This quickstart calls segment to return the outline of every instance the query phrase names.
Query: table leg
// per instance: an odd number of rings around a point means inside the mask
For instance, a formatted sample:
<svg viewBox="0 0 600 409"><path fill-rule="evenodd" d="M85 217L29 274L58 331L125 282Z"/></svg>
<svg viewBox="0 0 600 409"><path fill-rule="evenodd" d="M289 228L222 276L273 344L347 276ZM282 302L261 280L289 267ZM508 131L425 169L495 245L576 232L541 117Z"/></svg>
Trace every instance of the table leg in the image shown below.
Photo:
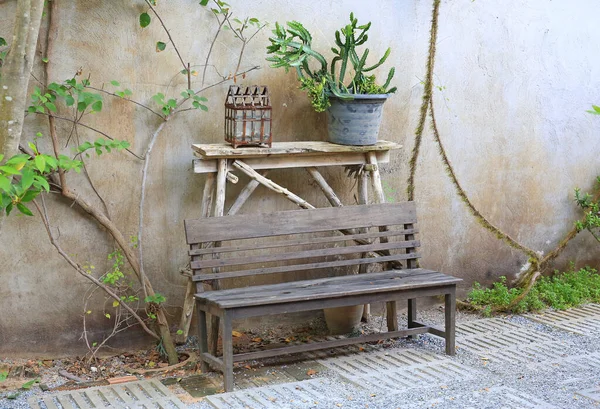
<svg viewBox="0 0 600 409"><path fill-rule="evenodd" d="M383 190L377 159L375 152L367 152L367 160L369 164L373 165L373 169L371 171L372 184L375 195L374 196L378 203L385 203L385 196ZM387 317L388 331L397 331L398 329L397 313L396 302L387 302ZM379 238L381 243L387 242L387 239ZM387 227L380 227L380 231L386 231Z"/></svg>
<svg viewBox="0 0 600 409"><path fill-rule="evenodd" d="M226 187L228 167L227 159L219 159L217 169L216 192L215 204L213 217L222 217L224 212L226 193ZM219 316L211 316L209 332L209 351L213 356L217 356L217 351L219 328ZM213 286L213 290L217 290L220 289L220 284L218 280L215 280ZM220 247L221 243L216 241L214 245L216 247ZM214 267L213 273L218 273L219 269Z"/></svg>

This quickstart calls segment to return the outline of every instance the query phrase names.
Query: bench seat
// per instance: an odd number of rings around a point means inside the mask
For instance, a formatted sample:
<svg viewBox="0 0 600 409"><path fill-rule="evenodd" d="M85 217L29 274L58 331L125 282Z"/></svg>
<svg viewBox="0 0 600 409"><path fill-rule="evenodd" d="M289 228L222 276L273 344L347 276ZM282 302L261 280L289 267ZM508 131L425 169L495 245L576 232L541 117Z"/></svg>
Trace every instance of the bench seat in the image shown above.
<svg viewBox="0 0 600 409"><path fill-rule="evenodd" d="M435 271L419 268L417 269L393 270L368 274L332 277L319 279L296 281L276 284L262 285L199 293L194 296L199 304L211 304L221 309L231 309L245 307L328 299L345 298L362 295L369 295L399 291L454 285L463 280ZM273 310L275 314L278 310Z"/></svg>

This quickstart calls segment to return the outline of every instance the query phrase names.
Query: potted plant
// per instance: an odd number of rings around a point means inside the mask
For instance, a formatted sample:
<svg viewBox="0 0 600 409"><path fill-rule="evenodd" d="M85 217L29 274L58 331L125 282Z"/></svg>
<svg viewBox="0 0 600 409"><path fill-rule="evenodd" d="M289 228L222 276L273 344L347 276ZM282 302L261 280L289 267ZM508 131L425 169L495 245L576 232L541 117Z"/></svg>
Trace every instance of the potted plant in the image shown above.
<svg viewBox="0 0 600 409"><path fill-rule="evenodd" d="M395 69L391 67L384 85L378 85L374 74L368 74L384 63L392 50L388 48L381 59L373 65L366 65L370 49L366 48L360 56L356 47L363 45L368 39L367 32L371 26L371 22L359 26L358 21L351 12L350 23L334 33L336 46L331 49L333 57L329 63L323 55L312 49L312 36L301 23L294 21L286 23L286 29L277 23L270 39L271 44L267 49L268 54L273 54L266 59L271 62L273 68L295 69L302 88L307 92L312 105L317 112L328 111L328 129L330 142L347 145L371 145L376 143L381 119L383 104L390 94L396 91L396 87L389 88ZM313 61L317 63L316 67L310 65Z"/></svg>

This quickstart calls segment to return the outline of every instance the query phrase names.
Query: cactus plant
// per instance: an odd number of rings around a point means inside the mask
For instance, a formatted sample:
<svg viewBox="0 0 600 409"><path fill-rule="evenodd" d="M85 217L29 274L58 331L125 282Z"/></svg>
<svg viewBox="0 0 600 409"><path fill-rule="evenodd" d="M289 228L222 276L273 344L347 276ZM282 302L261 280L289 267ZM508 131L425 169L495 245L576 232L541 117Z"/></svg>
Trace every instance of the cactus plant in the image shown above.
<svg viewBox="0 0 600 409"><path fill-rule="evenodd" d="M295 69L301 84L301 89L307 91L312 104L317 112L325 111L329 104L329 96L333 95L345 99L352 99L352 94L386 94L396 92L396 87L389 88L395 69L390 68L386 81L383 85L377 85L375 75L367 74L384 64L392 51L389 47L378 62L370 66L366 65L370 49L366 48L360 56L356 47L363 45L368 39L367 33L371 26L370 22L364 25L358 25L358 20L351 12L350 17L350 23L335 32L335 39L336 47L331 48L334 56L329 65L325 56L312 49L312 37L309 31L300 23L296 21L286 22L286 28L277 23L273 32L274 36L269 38L271 45L267 47L267 53L273 55L266 59L271 62L271 67L278 68L283 68L287 71L291 68ZM318 63L318 68L311 68L309 64L313 59Z"/></svg>

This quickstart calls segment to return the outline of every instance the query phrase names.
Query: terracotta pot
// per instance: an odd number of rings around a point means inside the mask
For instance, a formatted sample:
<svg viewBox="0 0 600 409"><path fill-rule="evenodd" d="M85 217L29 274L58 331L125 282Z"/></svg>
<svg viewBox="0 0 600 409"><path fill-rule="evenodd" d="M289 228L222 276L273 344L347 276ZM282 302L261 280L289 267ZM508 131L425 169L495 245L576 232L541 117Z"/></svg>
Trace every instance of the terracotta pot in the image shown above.
<svg viewBox="0 0 600 409"><path fill-rule="evenodd" d="M347 334L352 332L359 326L363 312L363 305L352 306L331 308L323 309L325 318L330 334L335 335Z"/></svg>

